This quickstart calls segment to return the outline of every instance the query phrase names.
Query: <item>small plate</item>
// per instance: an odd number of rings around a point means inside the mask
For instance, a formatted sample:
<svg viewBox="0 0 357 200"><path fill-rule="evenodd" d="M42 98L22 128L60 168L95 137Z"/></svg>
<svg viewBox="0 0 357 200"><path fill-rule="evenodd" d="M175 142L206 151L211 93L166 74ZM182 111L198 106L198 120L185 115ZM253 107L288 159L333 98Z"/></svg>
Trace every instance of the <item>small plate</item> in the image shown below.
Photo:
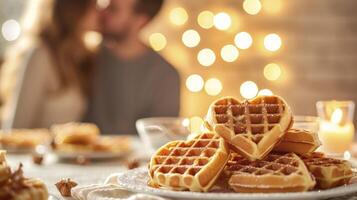
<svg viewBox="0 0 357 200"><path fill-rule="evenodd" d="M118 176L117 179L119 186L123 187L123 188L133 192L142 193L160 196L169 198L173 199L202 200L258 200L275 200L292 199L296 200L323 199L327 198L338 197L350 194L357 193L357 184L353 184L334 188L333 189L313 191L303 192L281 193L232 193L234 192L226 193L220 193L214 192L206 193L183 191L175 191L167 190L163 189L153 188L147 185L148 178L148 173L147 168L136 168L138 169L131 170Z"/></svg>

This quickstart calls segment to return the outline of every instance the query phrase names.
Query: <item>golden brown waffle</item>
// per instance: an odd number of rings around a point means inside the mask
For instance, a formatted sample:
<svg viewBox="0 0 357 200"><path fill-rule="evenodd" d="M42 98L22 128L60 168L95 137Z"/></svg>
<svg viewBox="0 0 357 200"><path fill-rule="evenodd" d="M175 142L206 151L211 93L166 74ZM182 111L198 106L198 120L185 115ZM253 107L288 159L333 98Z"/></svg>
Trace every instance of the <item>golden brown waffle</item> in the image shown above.
<svg viewBox="0 0 357 200"><path fill-rule="evenodd" d="M273 149L273 151L282 152L292 152L301 155L307 154L315 151L321 144L318 138L318 137L317 133L302 129L289 129L285 134L282 139L280 143L276 145Z"/></svg>
<svg viewBox="0 0 357 200"><path fill-rule="evenodd" d="M6 151L0 150L0 185L6 181L10 176L11 175L11 171L8 165L7 166L6 157Z"/></svg>
<svg viewBox="0 0 357 200"><path fill-rule="evenodd" d="M224 97L212 103L206 117L206 125L209 130L213 130L216 132L232 145L233 149L251 160L261 159L271 151L276 143L282 138L286 130L288 130L292 124L292 114L290 109L286 102L281 97L275 96L260 96L254 99L241 102L233 97Z"/></svg>
<svg viewBox="0 0 357 200"><path fill-rule="evenodd" d="M204 191L204 192L208 191L215 182L223 169L228 159L229 153L227 145L223 139L214 133L203 133L188 141L173 141L168 143L162 147L152 156L149 167L149 175L151 179L150 184L153 185L176 190Z"/></svg>
<svg viewBox="0 0 357 200"><path fill-rule="evenodd" d="M314 176L316 179L317 183L316 187L322 189L326 189L335 187L346 184L349 182L353 175L350 164L349 165L348 161L337 159L327 157L322 153L314 152L308 155L302 156L302 158L309 170Z"/></svg>
<svg viewBox="0 0 357 200"><path fill-rule="evenodd" d="M17 149L22 150L20 149L27 150L31 150L37 148L35 147L42 144L46 145L51 143L52 138L48 129L15 129L10 131L4 132L5 131L0 131L0 143L2 147L11 150Z"/></svg>
<svg viewBox="0 0 357 200"><path fill-rule="evenodd" d="M315 181L308 171L302 160L294 153L278 154L270 153L262 160L251 161L237 154L233 153L230 158L225 169L226 173L231 175L229 182L230 187L237 192L254 193L265 192L263 193L278 192L295 192L306 191L310 189L315 185Z"/></svg>
<svg viewBox="0 0 357 200"><path fill-rule="evenodd" d="M100 134L99 128L94 124L86 123L76 123L72 122L72 123L53 125L51 128L52 133L53 133L55 138L54 138L56 145L63 144L82 145L86 145L95 143L98 138Z"/></svg>

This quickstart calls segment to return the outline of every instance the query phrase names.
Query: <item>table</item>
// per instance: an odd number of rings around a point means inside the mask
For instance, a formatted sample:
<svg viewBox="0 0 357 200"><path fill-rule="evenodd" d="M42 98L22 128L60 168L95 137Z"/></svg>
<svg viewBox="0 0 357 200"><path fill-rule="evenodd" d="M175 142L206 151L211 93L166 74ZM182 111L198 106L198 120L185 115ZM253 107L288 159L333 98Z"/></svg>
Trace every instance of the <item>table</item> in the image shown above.
<svg viewBox="0 0 357 200"><path fill-rule="evenodd" d="M60 195L54 184L63 178L70 178L79 184L86 184L101 183L111 174L125 171L127 168L123 160L100 162L92 163L89 165L80 165L76 164L66 163L57 162L57 159L52 155L47 156L45 161L43 165L37 165L33 163L31 155L20 155L8 154L7 159L9 164L14 170L18 166L20 162L23 163L24 168L24 173L26 177L35 177L44 180L47 186L50 193L60 198Z"/></svg>
<svg viewBox="0 0 357 200"><path fill-rule="evenodd" d="M26 177L35 177L44 180L48 188L49 193L61 199L61 196L58 191L54 184L63 178L70 178L76 182L81 185L93 184L98 183L103 183L106 178L111 174L121 172L127 170L126 163L126 159L121 159L113 161L97 162L93 162L89 165L81 165L68 163L58 162L57 158L52 154L47 155L43 165L37 165L33 163L31 155L8 154L7 159L10 166L14 169L18 166L20 162L24 164L24 172ZM357 200L357 194L341 197L335 199L350 200ZM135 156L144 156L139 153L140 143L136 141L135 148ZM352 162L357 164L356 159ZM128 157L133 158L133 155Z"/></svg>

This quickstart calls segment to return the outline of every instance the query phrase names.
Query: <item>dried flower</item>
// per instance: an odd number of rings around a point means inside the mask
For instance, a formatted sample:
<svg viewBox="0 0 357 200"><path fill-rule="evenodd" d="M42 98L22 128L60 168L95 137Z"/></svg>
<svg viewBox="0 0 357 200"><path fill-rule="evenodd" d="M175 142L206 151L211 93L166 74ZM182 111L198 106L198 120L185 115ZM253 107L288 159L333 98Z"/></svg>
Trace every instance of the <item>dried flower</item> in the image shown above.
<svg viewBox="0 0 357 200"><path fill-rule="evenodd" d="M71 197L71 189L79 184L77 184L77 183L68 178L67 179L63 179L55 184L55 185L60 193L63 197Z"/></svg>

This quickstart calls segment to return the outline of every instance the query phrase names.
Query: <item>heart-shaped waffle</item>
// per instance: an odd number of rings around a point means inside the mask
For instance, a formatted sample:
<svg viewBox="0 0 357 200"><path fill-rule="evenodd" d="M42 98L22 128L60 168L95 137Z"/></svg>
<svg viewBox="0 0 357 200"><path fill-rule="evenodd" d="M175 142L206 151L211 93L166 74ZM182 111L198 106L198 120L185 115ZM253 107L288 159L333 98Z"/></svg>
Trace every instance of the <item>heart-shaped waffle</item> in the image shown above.
<svg viewBox="0 0 357 200"><path fill-rule="evenodd" d="M292 124L292 113L287 103L280 96L259 96L251 100L246 100L242 102L232 97L225 97L213 102L209 108L206 118L206 125L208 129L213 130L225 139L229 143L231 144L233 149L251 160L261 159L270 152L276 143L280 141L286 130L288 130Z"/></svg>
<svg viewBox="0 0 357 200"><path fill-rule="evenodd" d="M354 174L353 174L350 163L348 161L327 157L323 153L317 152L313 152L313 153L302 156L302 158L310 172L313 174L316 179L317 184L317 188L322 189L326 189L335 187L346 184L348 183Z"/></svg>
<svg viewBox="0 0 357 200"><path fill-rule="evenodd" d="M219 176L225 165L228 159L229 154L229 150L226 143L223 138L213 133L203 133L188 141L173 141L168 143L159 149L157 151L151 158L149 167L150 185L177 190L203 191L205 192L209 190Z"/></svg>
<svg viewBox="0 0 357 200"><path fill-rule="evenodd" d="M256 193L262 192L266 193L275 192L295 192L306 191L310 189L315 185L315 181L309 172L304 163L297 155L293 153L281 154L271 153L261 160L251 161L233 152L225 169L225 174L231 175L229 182L230 187L237 192Z"/></svg>

